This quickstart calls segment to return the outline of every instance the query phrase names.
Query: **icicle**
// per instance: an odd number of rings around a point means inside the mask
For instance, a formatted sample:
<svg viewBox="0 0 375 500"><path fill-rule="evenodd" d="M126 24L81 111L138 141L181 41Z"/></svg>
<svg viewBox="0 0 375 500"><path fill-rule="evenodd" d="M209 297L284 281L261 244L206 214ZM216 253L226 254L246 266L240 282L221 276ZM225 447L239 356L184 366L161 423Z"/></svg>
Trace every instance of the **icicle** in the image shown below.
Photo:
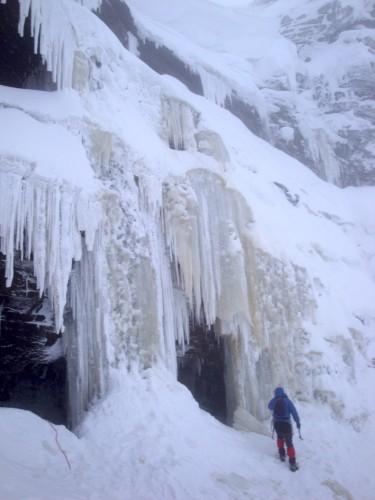
<svg viewBox="0 0 375 500"><path fill-rule="evenodd" d="M211 100L217 104L224 107L226 99L231 97L232 91L230 85L226 83L221 75L215 74L211 71L199 67L199 73L201 80L203 88L204 95L207 99Z"/></svg>
<svg viewBox="0 0 375 500"><path fill-rule="evenodd" d="M183 288L195 317L201 318L201 304L203 303L207 324L213 324L218 316L223 320L231 319L239 310L248 315L246 279L244 277L244 259L241 238L241 216L245 220L250 217L249 209L237 215L231 192L226 191L219 177L199 171L189 174L189 180L178 179L166 185L164 200L166 235L167 241L179 265Z"/></svg>
<svg viewBox="0 0 375 500"><path fill-rule="evenodd" d="M302 318L311 319L311 298L306 271L296 267L287 262L282 262L255 247L249 230L252 220L251 211L239 193L227 189L219 176L203 170L190 171L185 179L177 178L165 183L163 203L166 241L169 246L181 280L181 294L187 298L191 313L197 320L201 319L201 303L204 311L204 319L207 325L215 325L215 331L224 337L227 370L226 375L227 391L230 395L228 405L229 414L240 406L259 418L266 418L266 402L263 398L271 392L281 373L285 384L294 392L298 389L295 374L298 366L303 364L303 354L297 332L302 330Z"/></svg>
<svg viewBox="0 0 375 500"><path fill-rule="evenodd" d="M166 134L168 142L171 148L177 150L181 150L196 151L196 141L194 136L195 132L198 114L188 104L178 100L165 97L162 102L163 108L163 112L167 129Z"/></svg>
<svg viewBox="0 0 375 500"><path fill-rule="evenodd" d="M4 254L8 256L6 263L5 275L7 287L11 285L13 278L13 266L15 235L17 232L19 235L19 230L17 227L17 217L20 215L17 213L18 199L22 192L21 179L19 176L13 176L9 178L7 174L0 172L0 184L1 188L0 205L0 234L1 242L0 251Z"/></svg>
<svg viewBox="0 0 375 500"><path fill-rule="evenodd" d="M23 257L30 258L33 254L34 270L40 295L47 289L54 309L56 330L63 330L63 314L66 298L66 292L73 260L81 258L81 250L77 250L81 237L81 232L87 232L88 242L88 249L92 249L100 218L100 212L97 200L91 201L89 195L81 193L77 188L71 186L65 182L50 180L34 177L24 180L20 174L0 171L0 180L2 188L0 199L0 250L6 257L6 286L10 286L13 278L13 259L15 250L20 250ZM81 211L84 204L87 208L85 212Z"/></svg>
<svg viewBox="0 0 375 500"><path fill-rule="evenodd" d="M69 15L69 10L61 0L57 0L53 2L46 0L19 0L20 8L20 14L18 28L20 36L23 36L26 19L30 14L31 22L31 34L34 38L34 53L40 53L47 66L47 69L52 72L52 80L56 82L59 89L71 86L74 56L76 48L76 38ZM100 7L101 1L97 0L83 0L78 2L85 7L95 9Z"/></svg>
<svg viewBox="0 0 375 500"><path fill-rule="evenodd" d="M93 251L89 253L85 240L81 237L81 260L75 264L68 287L68 305L71 312L66 319L66 329L63 336L63 348L67 358L68 384L69 416L69 423L71 428L75 429L82 420L84 413L94 399L103 395L106 389L107 351L104 334L104 318L105 300L101 293L102 287L102 277L103 269L101 263L98 242L94 244Z"/></svg>

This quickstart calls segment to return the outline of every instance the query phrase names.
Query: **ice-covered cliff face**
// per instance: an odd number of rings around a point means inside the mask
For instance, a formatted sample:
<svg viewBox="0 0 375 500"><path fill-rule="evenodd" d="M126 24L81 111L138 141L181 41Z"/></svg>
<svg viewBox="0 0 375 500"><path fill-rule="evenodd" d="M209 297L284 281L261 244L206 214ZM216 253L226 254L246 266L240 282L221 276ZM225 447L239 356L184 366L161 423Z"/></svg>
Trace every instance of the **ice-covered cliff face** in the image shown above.
<svg viewBox="0 0 375 500"><path fill-rule="evenodd" d="M156 7L146 0L129 0L136 22L140 56L159 72L174 75L179 72L176 60L181 60L200 81L201 85L197 85L185 70L185 82L189 87L224 106L241 119L253 132L304 163L322 178L341 186L374 184L374 43L375 12L373 2L368 0L348 1L342 0L239 2L228 11L226 4L212 13L210 7L199 3L186 5L182 0L177 2L165 1ZM180 18L194 19L193 9L203 9L199 20L183 23ZM155 44L153 52L159 57L149 56L150 42ZM171 14L177 9L182 17Z"/></svg>
<svg viewBox="0 0 375 500"><path fill-rule="evenodd" d="M374 211L373 187L342 190L318 178L307 167L260 139L219 103L241 111L264 128L256 133L289 144L304 130L302 154L319 157L323 178L338 172L330 142L326 138L325 115L312 96L303 95L296 87L296 47L277 33L284 2L255 2L250 11L215 8L210 1L188 8L189 23L180 11L180 37L176 35L166 2L129 1L130 10L119 0L103 4L103 9L135 16L134 30L116 37L92 11L100 2L21 1L21 30L30 5L32 16L31 33L40 37L39 51L51 70L59 92L0 87L0 143L2 179L0 204L1 252L6 258L7 286L12 284L14 250L23 251L21 259L33 259L37 288L48 296L67 365L69 425L76 428L93 399L105 393L113 370L141 369L162 363L177 376L176 344L182 357L194 322L213 329L223 349L228 421L239 406L260 418L267 418L266 403L275 385L283 384L300 399L329 403L335 418L350 420L354 425L366 417L366 385L370 377L373 346L370 336L375 316L371 298L374 293L373 219L367 216ZM159 75L142 62L142 45L135 38L140 35L172 48L190 69L178 65L182 81L187 74L195 85L199 81L205 97L191 91L176 78ZM236 32L232 26L247 12L247 26L258 26L256 34L239 44L246 31L243 23ZM349 108L334 123L339 127L350 117L353 128L360 122ZM150 20L150 10L172 26L169 30ZM211 9L212 35L204 21L207 9ZM208 67L213 48L224 52ZM0 5L3 13L18 3L10 0ZM226 14L229 21L222 25L212 21ZM245 46L245 55L238 60L235 50ZM269 44L270 27L279 43ZM355 401L347 409L343 401L349 395ZM372 128L361 120L367 138ZM281 73L273 72L277 54ZM188 40L189 29L194 33L194 46ZM171 54L162 50L160 64ZM124 26L109 16L119 31ZM226 26L224 32L215 33L218 26Z"/></svg>

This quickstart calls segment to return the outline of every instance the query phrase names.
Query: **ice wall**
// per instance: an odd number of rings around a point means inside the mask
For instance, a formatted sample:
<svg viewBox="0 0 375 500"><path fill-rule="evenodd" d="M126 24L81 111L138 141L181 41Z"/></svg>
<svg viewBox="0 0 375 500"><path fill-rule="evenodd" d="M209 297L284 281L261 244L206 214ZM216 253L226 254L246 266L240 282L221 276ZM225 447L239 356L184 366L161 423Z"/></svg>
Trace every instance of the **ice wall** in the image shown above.
<svg viewBox="0 0 375 500"><path fill-rule="evenodd" d="M172 178L164 184L164 214L166 238L173 256L178 284L182 287L188 299L191 315L198 321L215 326L216 334L224 336L226 360L227 407L230 416L238 406L244 408L259 418L267 418L265 398L271 393L276 384L285 384L295 395L301 389L298 385L298 375L303 364L303 333L302 320L313 317L315 305L312 296L306 271L291 264L282 262L256 247L252 233L253 221L251 211L238 192L226 188L222 178L207 171L192 171L184 178Z"/></svg>
<svg viewBox="0 0 375 500"><path fill-rule="evenodd" d="M121 366L147 368L160 361L176 375L177 365L175 344L176 340L183 346L189 335L189 316L186 297L182 289L176 284L168 250L164 239L161 199L162 180L149 175L149 167L139 160L135 161L123 142L116 138L107 177L115 188L104 200L104 209L103 238L105 242L107 294L111 324L109 356L112 366L117 367ZM160 181L159 188L155 188L155 183Z"/></svg>

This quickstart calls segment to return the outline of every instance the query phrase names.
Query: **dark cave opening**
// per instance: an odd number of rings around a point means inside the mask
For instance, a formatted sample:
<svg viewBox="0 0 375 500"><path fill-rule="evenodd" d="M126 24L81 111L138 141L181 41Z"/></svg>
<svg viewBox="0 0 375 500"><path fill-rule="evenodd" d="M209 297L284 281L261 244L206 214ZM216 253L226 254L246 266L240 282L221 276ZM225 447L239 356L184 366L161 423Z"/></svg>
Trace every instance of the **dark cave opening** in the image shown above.
<svg viewBox="0 0 375 500"><path fill-rule="evenodd" d="M209 328L204 325L191 325L190 330L190 340L189 345L185 347L185 353L178 351L177 357L178 365L178 380L189 389L201 408L209 413L223 423L227 425L226 393L224 367L224 345L216 335L213 327Z"/></svg>
<svg viewBox="0 0 375 500"><path fill-rule="evenodd" d="M62 354L61 344L61 335L56 334L54 327L53 314L48 298L44 295L40 298L33 272L33 261L21 260L20 252L16 251L14 258L14 278L10 287L6 287L5 268L5 256L0 253L0 407L10 407L28 410L53 423L66 425L67 420L66 397L66 361Z"/></svg>

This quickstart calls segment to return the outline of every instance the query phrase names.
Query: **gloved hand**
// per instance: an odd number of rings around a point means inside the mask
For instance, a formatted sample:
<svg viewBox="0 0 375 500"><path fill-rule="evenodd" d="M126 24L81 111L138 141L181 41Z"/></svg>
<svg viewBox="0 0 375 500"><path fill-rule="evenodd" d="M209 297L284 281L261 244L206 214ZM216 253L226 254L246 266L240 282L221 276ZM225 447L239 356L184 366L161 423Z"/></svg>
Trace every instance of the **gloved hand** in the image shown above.
<svg viewBox="0 0 375 500"><path fill-rule="evenodd" d="M301 426L301 424L299 423L297 423L297 429L300 430Z"/></svg>

